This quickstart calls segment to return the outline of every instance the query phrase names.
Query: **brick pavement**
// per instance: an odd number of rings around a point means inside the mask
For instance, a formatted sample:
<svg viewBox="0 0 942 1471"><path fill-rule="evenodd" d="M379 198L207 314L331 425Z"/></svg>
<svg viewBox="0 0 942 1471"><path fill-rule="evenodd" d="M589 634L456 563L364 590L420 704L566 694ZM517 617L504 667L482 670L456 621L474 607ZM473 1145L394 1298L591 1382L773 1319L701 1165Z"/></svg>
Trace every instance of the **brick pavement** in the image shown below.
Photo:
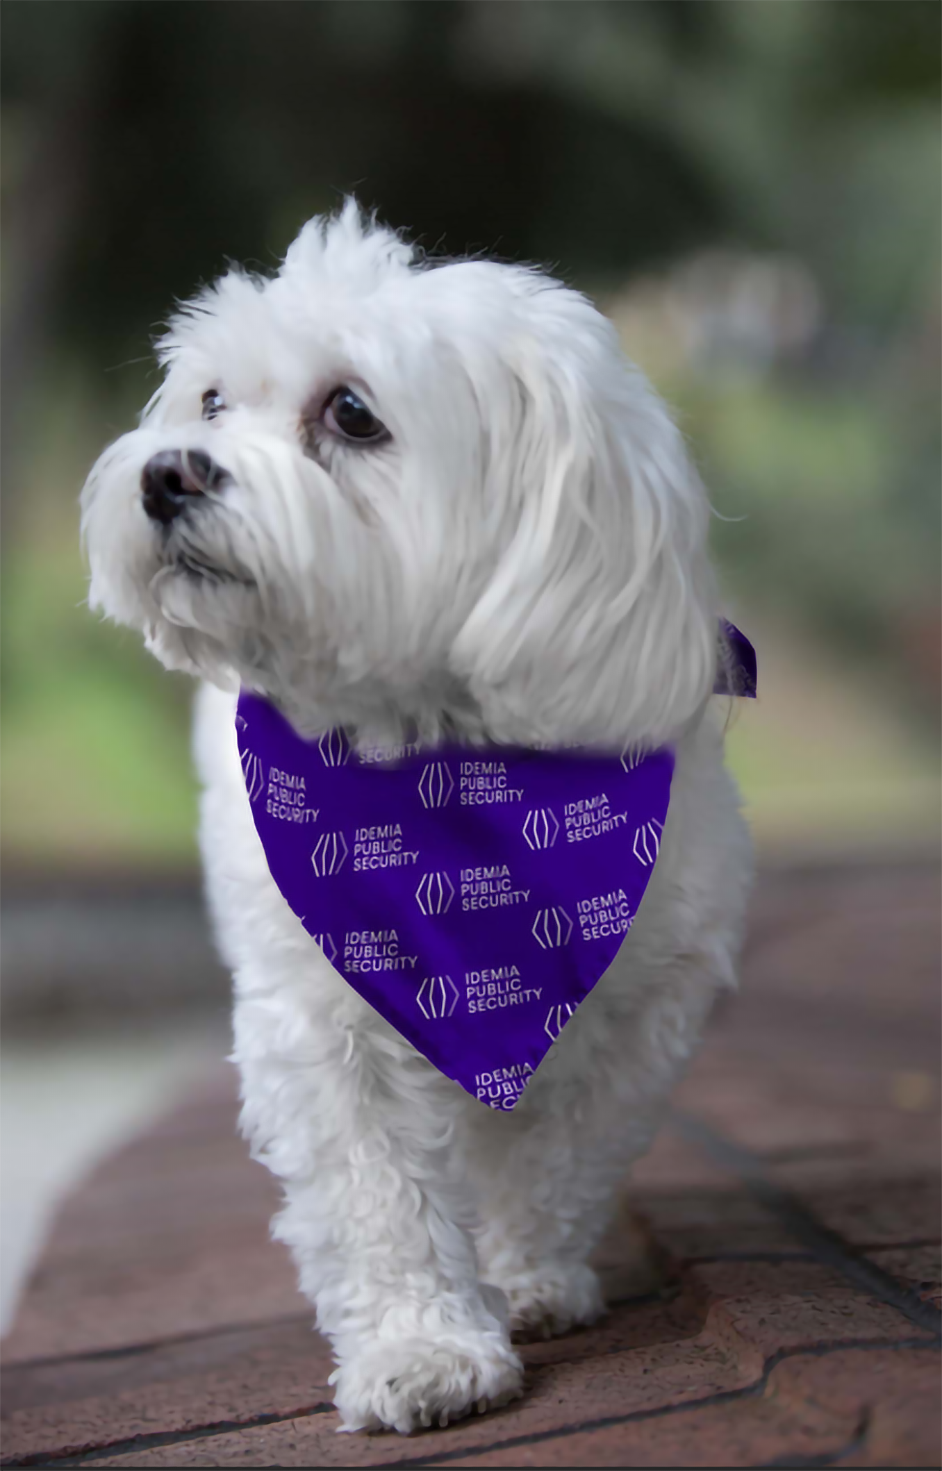
<svg viewBox="0 0 942 1471"><path fill-rule="evenodd" d="M675 1116L634 1176L629 1199L599 1258L614 1308L597 1328L526 1348L528 1395L504 1410L416 1436L339 1436L327 1384L330 1354L314 1333L282 1248L267 1239L274 1187L234 1137L233 1081L220 1073L151 1132L105 1163L67 1203L4 1348L3 1453L6 1465L173 1466L939 1466L939 1313L940 1302L938 873L924 867L767 873L755 899L742 995L719 1009L701 1055L677 1096ZM632 1280L624 1265L626 1236L641 1232L649 1244L649 1269Z"/></svg>

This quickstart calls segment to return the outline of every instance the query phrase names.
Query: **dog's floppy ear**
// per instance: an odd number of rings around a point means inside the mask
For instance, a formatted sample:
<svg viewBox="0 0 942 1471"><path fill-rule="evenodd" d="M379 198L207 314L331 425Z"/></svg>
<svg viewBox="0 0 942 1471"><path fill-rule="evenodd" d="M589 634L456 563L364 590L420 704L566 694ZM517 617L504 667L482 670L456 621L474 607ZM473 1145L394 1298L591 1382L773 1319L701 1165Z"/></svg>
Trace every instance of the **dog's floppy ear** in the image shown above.
<svg viewBox="0 0 942 1471"><path fill-rule="evenodd" d="M497 421L505 426L491 442L486 497L506 500L501 519L507 529L492 575L455 641L452 665L480 707L488 726L505 740L659 744L674 737L703 704L712 687L716 662L716 611L705 542L709 506L675 425L641 373L625 359L613 328L582 296L531 277L523 330L513 338Z"/></svg>

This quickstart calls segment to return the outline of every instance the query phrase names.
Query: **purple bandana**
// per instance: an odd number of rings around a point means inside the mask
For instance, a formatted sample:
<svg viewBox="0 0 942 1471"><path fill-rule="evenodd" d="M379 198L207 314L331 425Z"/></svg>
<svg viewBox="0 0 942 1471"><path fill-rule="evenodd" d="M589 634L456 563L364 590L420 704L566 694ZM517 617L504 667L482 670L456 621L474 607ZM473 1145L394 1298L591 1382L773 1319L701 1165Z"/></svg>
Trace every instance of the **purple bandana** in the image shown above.
<svg viewBox="0 0 942 1471"><path fill-rule="evenodd" d="M342 730L334 729L311 741L301 738L269 701L243 691L238 702L237 735L247 793L272 876L286 901L329 960L351 986L443 1073L491 1108L511 1109L567 1021L612 963L636 915L656 861L669 803L674 760L670 749L622 754L454 747L353 752ZM754 694L756 665L750 644L728 624L722 690Z"/></svg>

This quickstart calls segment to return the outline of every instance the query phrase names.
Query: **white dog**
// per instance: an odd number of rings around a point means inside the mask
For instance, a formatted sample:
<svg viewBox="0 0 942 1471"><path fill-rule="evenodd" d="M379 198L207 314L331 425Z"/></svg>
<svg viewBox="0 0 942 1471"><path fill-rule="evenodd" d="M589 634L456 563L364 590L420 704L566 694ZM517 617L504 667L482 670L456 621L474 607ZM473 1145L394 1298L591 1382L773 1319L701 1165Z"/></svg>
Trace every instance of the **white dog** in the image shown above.
<svg viewBox="0 0 942 1471"><path fill-rule="evenodd" d="M243 1127L257 1156L284 1182L285 1204L276 1225L336 1354L336 1401L345 1428L415 1428L505 1403L522 1393L522 1367L511 1334L560 1332L594 1321L605 1309L589 1257L607 1225L617 1184L652 1139L674 1079L693 1049L717 988L732 985L752 860L709 698L716 670L717 610L706 550L707 500L666 409L620 350L613 328L584 297L532 269L482 261L424 262L393 233L364 220L351 200L335 218L310 221L271 280L232 270L177 315L159 350L167 371L139 426L102 454L83 493L92 605L139 630L162 663L203 677L195 744L203 784L202 845L219 942L235 977L235 1058L242 1073ZM491 1111L443 1076L368 1005L329 964L273 883L250 813L232 722L239 683L270 698L303 736L342 725L359 745L442 739L542 745L675 746L676 766L668 823L643 908L612 967L583 1004L512 1114Z"/></svg>

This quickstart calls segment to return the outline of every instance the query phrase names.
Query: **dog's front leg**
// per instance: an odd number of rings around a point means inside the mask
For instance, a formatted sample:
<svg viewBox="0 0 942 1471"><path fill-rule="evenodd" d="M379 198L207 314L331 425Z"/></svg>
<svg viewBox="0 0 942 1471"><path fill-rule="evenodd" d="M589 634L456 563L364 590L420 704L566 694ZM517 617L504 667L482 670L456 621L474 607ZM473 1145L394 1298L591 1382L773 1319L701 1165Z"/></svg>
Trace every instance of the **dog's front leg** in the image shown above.
<svg viewBox="0 0 942 1471"><path fill-rule="evenodd" d="M333 975L310 977L311 985L252 995L242 976L235 1018L236 1054L243 1078L243 1125L255 1152L284 1182L286 1202L274 1233L290 1246L299 1270L301 1288L316 1306L318 1326L331 1339L336 1357L335 1396L345 1429L392 1427L403 1433L508 1401L521 1393L522 1367L509 1342L504 1295L479 1285L474 1243L468 1229L455 1136L463 1108L474 1106Z"/></svg>
<svg viewBox="0 0 942 1471"><path fill-rule="evenodd" d="M553 1055L529 1085L525 1099L512 1119L483 1111L474 1116L469 1161L480 1203L479 1258L484 1279L500 1287L509 1301L511 1331L522 1336L548 1336L594 1322L605 1309L600 1282L589 1260L613 1216L618 1191L631 1164L647 1150L665 1109L670 1088L697 1041L718 980L706 955L642 970L611 972L568 1025ZM641 1239L624 1238L622 1270L627 1276L649 1277L652 1269Z"/></svg>

